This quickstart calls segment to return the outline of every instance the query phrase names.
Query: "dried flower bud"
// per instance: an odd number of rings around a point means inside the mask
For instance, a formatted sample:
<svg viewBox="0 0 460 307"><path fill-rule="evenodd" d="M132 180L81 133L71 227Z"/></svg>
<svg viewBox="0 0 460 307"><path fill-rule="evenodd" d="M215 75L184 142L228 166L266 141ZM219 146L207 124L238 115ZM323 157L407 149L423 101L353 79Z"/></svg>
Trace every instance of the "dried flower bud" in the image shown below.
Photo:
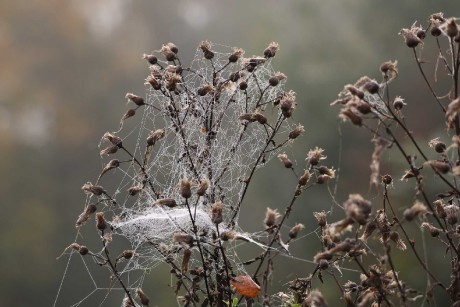
<svg viewBox="0 0 460 307"><path fill-rule="evenodd" d="M229 80L233 82L237 82L243 75L242 72L238 71L235 72L230 74L229 79Z"/></svg>
<svg viewBox="0 0 460 307"><path fill-rule="evenodd" d="M398 96L394 99L393 103L393 107L397 110L401 110L406 104L404 101L404 99L399 96Z"/></svg>
<svg viewBox="0 0 460 307"><path fill-rule="evenodd" d="M238 61L243 55L245 51L239 48L234 48L234 50L232 54L230 55L228 59L230 63L234 63Z"/></svg>
<svg viewBox="0 0 460 307"><path fill-rule="evenodd" d="M107 140L113 144L113 145L117 145L118 147L122 147L122 139L119 137L108 132L106 132L103 136L102 140Z"/></svg>
<svg viewBox="0 0 460 307"><path fill-rule="evenodd" d="M83 256L89 253L89 249L85 246L80 246L78 250L79 254Z"/></svg>
<svg viewBox="0 0 460 307"><path fill-rule="evenodd" d="M156 145L155 144L156 142L161 139L165 136L165 133L163 129L158 129L156 130L151 132L147 138L147 145L150 146Z"/></svg>
<svg viewBox="0 0 460 307"><path fill-rule="evenodd" d="M299 223L297 224L291 228L289 232L289 236L291 239L295 239L298 235L298 234L301 230L305 228L306 227L302 224Z"/></svg>
<svg viewBox="0 0 460 307"><path fill-rule="evenodd" d="M170 42L165 45L174 53L177 54L178 52L178 48L174 43Z"/></svg>
<svg viewBox="0 0 460 307"><path fill-rule="evenodd" d="M128 109L124 115L122 116L121 121L123 121L129 118L134 116L136 112L134 109Z"/></svg>
<svg viewBox="0 0 460 307"><path fill-rule="evenodd" d="M84 211L80 214L76 222L76 227L78 228L82 226L88 220L91 215L92 214L97 211L97 206L93 204L92 204L85 207Z"/></svg>
<svg viewBox="0 0 460 307"><path fill-rule="evenodd" d="M393 61L389 61L382 63L380 66L380 70L385 78L391 80L397 77L398 73L397 65L397 61L391 62Z"/></svg>
<svg viewBox="0 0 460 307"><path fill-rule="evenodd" d="M455 21L455 18L451 18L445 22L445 33L448 37L453 38L458 34L459 30L458 31L458 26Z"/></svg>
<svg viewBox="0 0 460 307"><path fill-rule="evenodd" d="M445 205L443 200L441 199L439 199L433 202L433 203L435 206L435 210L436 214L439 218L444 219L447 217L447 214L444 208L445 208Z"/></svg>
<svg viewBox="0 0 460 307"><path fill-rule="evenodd" d="M372 210L372 206L370 201L366 200L359 194L350 194L348 200L344 202L343 207L348 217L349 217L361 225L365 225L369 218Z"/></svg>
<svg viewBox="0 0 460 307"><path fill-rule="evenodd" d="M194 240L193 236L185 233L174 233L173 236L173 241L176 242L180 243L184 243L190 246L193 244Z"/></svg>
<svg viewBox="0 0 460 307"><path fill-rule="evenodd" d="M102 194L106 194L106 192L103 188L102 186L96 186L89 182L87 182L82 186L82 190L97 196L101 196Z"/></svg>
<svg viewBox="0 0 460 307"><path fill-rule="evenodd" d="M256 121L261 124L263 125L267 123L267 118L263 115L260 113L256 112L252 114L251 113L251 117L250 121L252 122Z"/></svg>
<svg viewBox="0 0 460 307"><path fill-rule="evenodd" d="M415 201L414 205L411 208L407 208L403 213L404 217L407 221L412 221L417 215L421 214L425 214L428 212L427 208L424 204L419 201Z"/></svg>
<svg viewBox="0 0 460 307"><path fill-rule="evenodd" d="M393 180L391 176L387 174L383 176L382 177L382 181L385 185L389 185L391 184Z"/></svg>
<svg viewBox="0 0 460 307"><path fill-rule="evenodd" d="M458 221L458 209L457 205L453 204L451 205L445 206L444 208L446 215L446 221L451 225L455 225Z"/></svg>
<svg viewBox="0 0 460 307"><path fill-rule="evenodd" d="M305 132L304 126L303 126L299 124L299 125L290 132L288 136L290 140L291 139L295 139L299 136Z"/></svg>
<svg viewBox="0 0 460 307"><path fill-rule="evenodd" d="M158 60L157 57L151 54L143 54L142 58L147 60L151 65L153 65L157 64Z"/></svg>
<svg viewBox="0 0 460 307"><path fill-rule="evenodd" d="M434 25L433 25L430 30L431 35L434 35L432 36L437 37L441 35L442 33L441 29L438 26Z"/></svg>
<svg viewBox="0 0 460 307"><path fill-rule="evenodd" d="M310 292L304 302L306 306L312 306L323 307L327 307L328 305L325 300L322 293L319 290L315 289Z"/></svg>
<svg viewBox="0 0 460 307"><path fill-rule="evenodd" d="M315 263L319 263L322 260L330 260L334 257L333 256L330 252L326 251L324 252L320 252L315 255L313 259Z"/></svg>
<svg viewBox="0 0 460 307"><path fill-rule="evenodd" d="M214 53L211 49L211 45L210 43L206 41L202 41L199 46L199 47L203 52L205 58L209 60L210 60L214 57Z"/></svg>
<svg viewBox="0 0 460 307"><path fill-rule="evenodd" d="M223 231L220 235L220 239L224 241L227 241L235 239L235 235L236 235L235 231L229 230L227 231Z"/></svg>
<svg viewBox="0 0 460 307"><path fill-rule="evenodd" d="M282 162L286 169L287 168L292 168L293 164L291 160L289 159L288 158L286 154L279 154L278 157L281 162Z"/></svg>
<svg viewBox="0 0 460 307"><path fill-rule="evenodd" d="M275 225L277 221L277 219L281 216L277 210L276 209L274 210L268 207L267 206L266 216L265 214L264 224L269 228Z"/></svg>
<svg viewBox="0 0 460 307"><path fill-rule="evenodd" d="M137 105L137 106L141 106L145 104L144 98L143 98L132 93L127 93L125 97L130 101Z"/></svg>
<svg viewBox="0 0 460 307"><path fill-rule="evenodd" d="M211 85L207 84L202 86L197 90L197 94L200 96L204 96L210 93L214 90L214 87Z"/></svg>
<svg viewBox="0 0 460 307"><path fill-rule="evenodd" d="M280 81L284 80L286 77L283 73L279 72L278 71L275 75L269 78L269 84L274 87L278 85Z"/></svg>
<svg viewBox="0 0 460 307"><path fill-rule="evenodd" d="M96 214L96 225L97 229L102 231L106 229L107 227L107 223L104 217L104 213L103 212L99 212L97 213Z"/></svg>
<svg viewBox="0 0 460 307"><path fill-rule="evenodd" d="M313 213L315 218L316 218L320 227L323 227L327 225L327 219L326 221L327 215L328 214L324 211L320 212L315 212Z"/></svg>
<svg viewBox="0 0 460 307"><path fill-rule="evenodd" d="M169 61L174 61L176 58L176 54L172 51L170 47L166 45L163 45L160 51L165 57L166 60Z"/></svg>
<svg viewBox="0 0 460 307"><path fill-rule="evenodd" d="M123 258L127 259L131 259L133 257L137 255L134 250L124 250L122 253Z"/></svg>
<svg viewBox="0 0 460 307"><path fill-rule="evenodd" d="M180 181L180 185L179 192L181 196L187 199L191 197L192 193L191 192L191 184L189 180L187 179L181 179Z"/></svg>
<svg viewBox="0 0 460 307"><path fill-rule="evenodd" d="M362 114L368 114L372 112L372 106L368 103L364 101L360 101L356 106L356 109Z"/></svg>
<svg viewBox="0 0 460 307"><path fill-rule="evenodd" d="M299 178L298 184L301 186L305 186L309 180L311 176L310 172L307 170L305 170L303 175Z"/></svg>
<svg viewBox="0 0 460 307"><path fill-rule="evenodd" d="M442 161L434 160L429 160L424 163L425 164L427 164L431 166L435 171L439 173L444 174L448 173L451 169L450 164Z"/></svg>
<svg viewBox="0 0 460 307"><path fill-rule="evenodd" d="M416 34L419 30L419 28L414 26L410 29L407 29L405 28L400 31L400 35L402 35L405 41L406 45L410 48L414 48L418 46L419 44L423 44L423 42Z"/></svg>
<svg viewBox="0 0 460 307"><path fill-rule="evenodd" d="M396 247L401 250L403 251L407 249L406 245L405 244L401 238L400 240L399 234L395 231L391 231L389 236L390 240L391 240L396 243Z"/></svg>
<svg viewBox="0 0 460 307"><path fill-rule="evenodd" d="M250 113L244 113L240 115L239 119L241 120L245 120L249 122L251 122L253 118L252 119L252 114Z"/></svg>
<svg viewBox="0 0 460 307"><path fill-rule="evenodd" d="M346 107L342 109L341 110L339 116L344 121L348 120L352 122L354 125L361 126L363 121L362 117L354 112L351 108L347 107Z"/></svg>
<svg viewBox="0 0 460 307"><path fill-rule="evenodd" d="M205 195L207 188L208 190L209 185L209 181L207 180L201 180L198 188L196 192L197 195L201 196Z"/></svg>
<svg viewBox="0 0 460 307"><path fill-rule="evenodd" d="M118 150L120 147L117 145L112 145L100 151L100 155L102 156L106 155L115 154Z"/></svg>
<svg viewBox="0 0 460 307"><path fill-rule="evenodd" d="M279 44L274 42L271 42L268 46L264 51L264 54L265 58L271 58L275 56L277 51L279 50Z"/></svg>
<svg viewBox="0 0 460 307"><path fill-rule="evenodd" d="M438 228L435 227L429 223L425 222L423 223L422 223L421 227L427 229L432 237L438 237L442 230Z"/></svg>
<svg viewBox="0 0 460 307"><path fill-rule="evenodd" d="M222 202L219 201L219 202L214 203L211 207L211 221L215 224L219 224L223 222L223 214L222 216L224 206Z"/></svg>
<svg viewBox="0 0 460 307"><path fill-rule="evenodd" d="M248 86L247 82L245 81L241 81L243 82L240 82L239 86L240 90L246 90Z"/></svg>
<svg viewBox="0 0 460 307"><path fill-rule="evenodd" d="M150 84L154 90L160 90L161 88L161 82L156 78L152 76L148 76L145 84Z"/></svg>
<svg viewBox="0 0 460 307"><path fill-rule="evenodd" d="M400 180L402 181L405 180L407 181L407 179L416 177L413 171L411 170L406 170L404 174Z"/></svg>
<svg viewBox="0 0 460 307"><path fill-rule="evenodd" d="M357 88L353 85L348 85L344 88L353 96L355 96L359 98L359 99L363 99L364 97L364 92L363 92Z"/></svg>
<svg viewBox="0 0 460 307"><path fill-rule="evenodd" d="M434 149L438 153L444 153L447 147L446 144L440 141L439 142L439 138L436 138L429 141L429 146Z"/></svg>
<svg viewBox="0 0 460 307"><path fill-rule="evenodd" d="M127 191L130 196L134 196L138 194L143 188L143 186L141 185L138 185L130 187Z"/></svg>
<svg viewBox="0 0 460 307"><path fill-rule="evenodd" d="M284 93L282 98L281 99L280 104L280 108L282 112L283 115L287 118L291 117L296 105L295 97L295 93L293 91L289 91L291 92Z"/></svg>
<svg viewBox="0 0 460 307"><path fill-rule="evenodd" d="M150 299L142 290L141 288L137 288L136 291L137 296L140 300L142 305L147 306L149 305Z"/></svg>
<svg viewBox="0 0 460 307"><path fill-rule="evenodd" d="M169 198L162 198L164 199L159 199L154 202L155 205L163 206L167 206L168 207L173 208L177 206L175 199Z"/></svg>
<svg viewBox="0 0 460 307"><path fill-rule="evenodd" d="M318 165L320 161L326 159L327 157L323 155L324 149L318 148L320 147L315 147L315 149L311 150L308 152L306 160L308 160L309 161L311 165Z"/></svg>
<svg viewBox="0 0 460 307"><path fill-rule="evenodd" d="M325 166L319 166L317 169L320 174L322 175L326 175L330 178L335 178L335 170L333 169L331 169Z"/></svg>

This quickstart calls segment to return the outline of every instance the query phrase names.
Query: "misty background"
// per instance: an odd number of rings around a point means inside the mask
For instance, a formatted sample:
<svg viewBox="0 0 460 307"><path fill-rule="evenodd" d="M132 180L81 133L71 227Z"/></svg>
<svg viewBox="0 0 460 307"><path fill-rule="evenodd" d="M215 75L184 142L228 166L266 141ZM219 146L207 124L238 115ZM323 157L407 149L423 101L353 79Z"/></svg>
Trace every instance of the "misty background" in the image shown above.
<svg viewBox="0 0 460 307"><path fill-rule="evenodd" d="M125 93L132 92L141 95L145 92L144 80L149 68L141 55L161 48L163 43L176 43L184 67L193 57L197 46L203 40L244 49L247 55L260 54L271 41L279 42L280 50L271 64L289 77L285 87L296 92L298 105L292 122L304 125L307 132L285 152L302 168L307 151L317 146L326 150L328 164L339 170L338 185L331 181L330 190L337 188L335 198L341 204L350 193L359 193L371 200L378 197L379 192L369 188L369 161L373 148L368 132L340 122L337 117L338 109L329 106L346 83L353 83L364 74L380 80L379 64L388 60L399 60L400 77L391 91L406 98L409 125L425 143L437 135L449 140L444 128L436 105L420 107L416 104L430 94L423 86L411 53L397 32L419 20L425 26L430 14L441 11L447 16L460 16L458 1L371 1L365 0L337 1L212 1L70 0L1 0L0 5L0 194L1 198L0 233L0 300L4 306L53 306L67 261L66 257L55 259L76 238L75 221L85 205L85 196L80 186L88 181L94 181L101 168L99 142L103 134L116 128L126 108ZM274 159L258 174L240 218L239 225L248 232L260 231L267 206L283 211L296 183L293 175ZM317 228L311 212L331 209L332 201L326 185L305 193L295 206L289 224L304 223L306 234ZM144 290L157 306L168 306L175 300L167 267L160 267L146 279ZM275 270L273 289L287 290L286 282L296 277L305 277L314 270L314 264L282 260ZM76 288L60 294L57 306L70 306L85 297L77 288L88 281L80 265L69 270L65 284ZM295 256L310 260L320 247L319 241L314 234L296 243ZM410 281L411 259L400 259L404 279ZM107 270L94 265L91 269L93 273L109 283ZM429 66L435 66L436 53L426 50L424 54ZM403 190L412 193L413 185L398 190L402 205L406 205ZM110 297L103 306L120 306L119 297ZM401 157L396 153L387 157L389 162L397 162ZM94 234L88 231L87 237L77 239L84 241ZM383 166L382 172L392 172ZM83 301L81 306L92 306Z"/></svg>

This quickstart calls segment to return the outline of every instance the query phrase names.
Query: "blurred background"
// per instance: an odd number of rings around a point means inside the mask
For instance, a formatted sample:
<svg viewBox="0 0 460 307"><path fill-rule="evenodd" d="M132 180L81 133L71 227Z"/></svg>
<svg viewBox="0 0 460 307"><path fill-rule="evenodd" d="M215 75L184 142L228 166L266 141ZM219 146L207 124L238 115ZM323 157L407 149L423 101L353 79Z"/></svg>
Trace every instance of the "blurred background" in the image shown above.
<svg viewBox="0 0 460 307"><path fill-rule="evenodd" d="M341 204L350 193L360 193L368 199L377 199L381 192L369 188L369 161L373 149L368 132L348 125L341 125L337 119L338 109L329 106L346 83L354 83L362 74L380 80L379 64L388 60L399 60L400 78L393 87L393 92L406 98L410 126L422 141L437 136L449 141L438 107L434 103L417 106L430 93L422 86L412 86L410 81L421 81L411 52L398 35L400 29L418 21L425 25L429 14L441 11L447 16L460 16L458 1L370 1L364 0L338 1L216 1L66 0L2 0L0 6L0 189L2 212L0 216L0 241L1 259L0 298L3 306L50 306L54 304L67 262L66 257L55 259L76 238L75 221L83 208L86 198L80 187L87 181L94 181L100 169L99 142L104 132L114 130L126 108L124 95L128 92L145 93L144 80L149 70L141 55L161 48L162 44L173 41L179 48L182 63L189 63L200 40L244 48L246 55L261 54L269 42L280 43L280 50L273 62L274 67L288 76L286 88L296 91L299 103L293 120L304 125L307 133L286 152L301 168L307 151L316 146L326 149L328 164L340 170L338 184L330 183L329 190L336 190L335 199ZM251 207L243 209L239 225L249 233L260 229L267 206L283 211L297 181L276 161L272 161L259 175L250 192ZM311 212L330 209L333 203L327 186L321 186L302 196L294 209L295 215L288 224L305 223L307 234L317 228ZM175 302L167 267L152 273L144 288L156 306L171 306ZM289 259L276 267L272 286L277 292L286 289L286 282L296 277L305 277L314 270L314 265ZM314 235L298 242L293 253L300 258L310 260L320 247L318 238ZM88 295L74 290L60 293L56 306L71 306ZM82 266L69 269L64 284L76 286L88 282ZM412 203L413 186L394 189L402 206ZM415 259L400 259L403 278L409 282L417 279L408 264ZM423 54L431 68L436 64L436 53L427 48ZM90 269L97 275L109 284L107 271L95 266ZM386 156L386 161L398 164L401 158L397 152ZM103 306L119 306L120 299L108 297ZM383 172L391 172L390 166L383 166ZM330 281L332 294L338 289ZM79 306L93 306L87 300ZM445 273L441 281L449 283Z"/></svg>

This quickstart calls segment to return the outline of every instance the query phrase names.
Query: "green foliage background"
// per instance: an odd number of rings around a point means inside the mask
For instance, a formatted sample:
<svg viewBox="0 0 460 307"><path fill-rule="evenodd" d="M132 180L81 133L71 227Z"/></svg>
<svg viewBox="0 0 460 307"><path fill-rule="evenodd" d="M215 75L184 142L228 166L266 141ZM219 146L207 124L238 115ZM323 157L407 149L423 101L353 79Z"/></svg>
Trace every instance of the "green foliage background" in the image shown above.
<svg viewBox="0 0 460 307"><path fill-rule="evenodd" d="M191 59L199 42L205 40L243 48L248 55L260 54L269 42L276 41L282 46L273 66L288 76L287 87L296 91L299 104L293 120L305 125L306 135L288 152L301 166L307 150L319 145L327 150L329 163L341 169L337 198L340 203L350 193L361 193L371 199L379 193L368 189L368 160L373 149L367 134L347 125L341 126L341 138L338 131L337 110L328 107L344 84L353 82L362 75L380 79L378 67L382 61L399 59L401 80L394 86L409 103L408 109L413 118L409 125L428 140L435 129L442 132L443 123L430 116L436 106L419 108L416 104L430 93L419 87L421 80L410 52L397 34L402 27L408 27L416 20L425 23L429 14L442 11L448 16L460 16L458 1L370 1L366 0L336 1L220 1L208 0L202 1L46 0L2 0L0 6L0 161L1 228L0 241L1 262L0 297L3 306L49 306L53 304L66 262L55 258L75 239L74 221L84 206L85 197L80 188L83 183L96 177L101 165L98 155L98 144L103 133L117 126L120 117L125 110L124 94L129 91L143 95L147 66L141 56L170 41L178 45L184 63ZM261 172L239 223L249 232L258 230L259 226L254 220L262 221L266 206L284 209L287 195L291 193L295 183L291 175L275 162ZM294 207L296 220L290 222L304 222L307 232L316 229L311 212L330 208L331 200L325 187L307 195ZM173 301L173 291L167 288L167 268L152 274L145 290L159 307ZM312 271L312 264L282 262L275 272L273 287L279 291L286 285L277 282L278 278L304 276ZM300 257L311 260L319 244L314 235L300 243L296 252ZM83 298L76 290L61 297L58 306L68 306ZM75 268L67 281L76 286L85 282L84 273ZM406 271L410 272L410 260L401 259ZM117 306L120 302L108 300L106 306ZM434 52L430 59L433 67L436 59ZM93 268L105 277L104 269ZM401 203L407 200L401 194ZM343 157L339 166L339 153Z"/></svg>

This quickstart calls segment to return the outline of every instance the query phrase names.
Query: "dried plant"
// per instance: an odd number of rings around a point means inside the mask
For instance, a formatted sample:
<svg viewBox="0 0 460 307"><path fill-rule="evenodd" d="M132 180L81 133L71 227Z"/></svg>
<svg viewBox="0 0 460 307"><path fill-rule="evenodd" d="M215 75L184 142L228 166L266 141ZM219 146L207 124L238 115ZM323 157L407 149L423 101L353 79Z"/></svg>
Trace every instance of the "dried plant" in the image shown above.
<svg viewBox="0 0 460 307"><path fill-rule="evenodd" d="M146 306L150 304L149 290L142 287L147 272L160 264L169 265L174 282L173 291L179 304L186 306L276 306L327 306L327 300L336 301L348 306L385 306L436 305L436 299L460 307L460 227L458 223L460 159L459 78L460 54L460 29L455 18L447 18L439 13L431 15L425 27L416 23L400 32L415 61L430 96L419 104L434 102L439 108L439 117L453 140L447 144L436 138L424 144L406 122L405 106L412 103L389 92L400 77L397 61L386 61L380 67L380 77L372 78L365 76L354 83L346 85L332 104L340 107L339 117L370 133L374 147L370 162L370 186L382 192L370 200L350 190L348 198L336 204L340 212L333 215L329 211L313 212L317 225L304 225L291 220L292 227L286 227L297 200L309 189L335 179L337 170L325 164L326 156L323 149L316 147L307 152L305 165L299 175L296 163L283 150L304 133L304 126L289 123L297 107L295 92L283 89L287 76L273 69L271 63L278 51L279 45L271 42L261 56L245 57L242 48L221 51L226 48L204 41L199 44L195 58L190 66L182 66L177 45L166 43L158 51L143 56L151 70L145 82L148 92L145 98L131 93L126 95L130 108L122 115L118 132L106 132L101 140L106 146L100 153L105 162L95 183L87 182L82 188L88 195L86 206L75 223L79 230L93 218L103 247L88 247L75 241L65 249L84 258L91 257L97 265L108 268L111 286L118 283L124 291L123 306ZM285 207L267 208L260 237L245 233L237 221L256 171L275 156L298 181ZM321 248L311 260L314 266L309 274L306 268L279 293L273 293L270 287L277 255L289 255L289 246L304 228L317 234ZM450 91L443 96L436 92L435 85L426 74L423 49L430 44L437 48L437 65L443 66ZM401 208L395 206L394 176L402 179L399 185L415 186L413 202ZM405 162L405 169L394 168L393 174L381 174L385 151L395 151ZM244 262L237 255L246 245L258 245L263 252ZM400 257L410 259L418 276L409 278L401 273ZM122 236L130 244L115 258L109 250ZM443 263L432 265L434 254L422 248L428 244L445 254ZM409 279L425 280L426 288L408 283ZM323 289L330 285L336 289L334 297L328 297ZM433 186L424 177L436 176ZM439 276L448 270L451 276Z"/></svg>

